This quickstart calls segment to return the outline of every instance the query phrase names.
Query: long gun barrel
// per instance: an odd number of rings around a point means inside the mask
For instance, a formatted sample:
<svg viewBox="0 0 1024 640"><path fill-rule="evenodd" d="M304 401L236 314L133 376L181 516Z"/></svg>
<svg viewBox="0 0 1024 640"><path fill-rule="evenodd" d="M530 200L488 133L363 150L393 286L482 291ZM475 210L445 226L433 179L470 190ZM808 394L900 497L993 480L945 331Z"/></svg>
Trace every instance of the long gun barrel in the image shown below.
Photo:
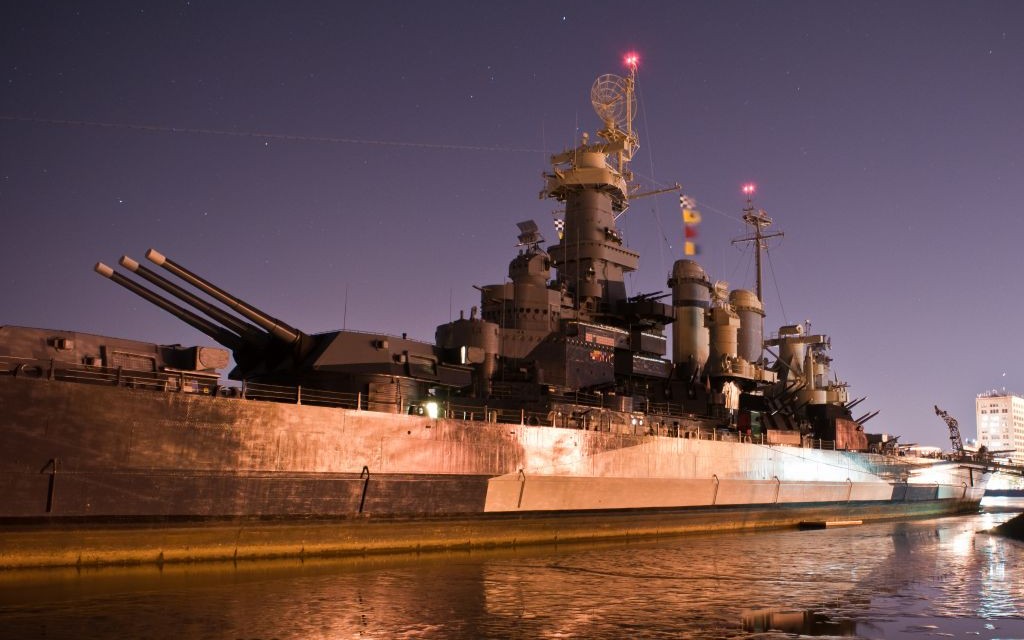
<svg viewBox="0 0 1024 640"><path fill-rule="evenodd" d="M122 266L178 298L203 313L230 330L248 340L258 341L267 338L266 334L255 326L245 322L205 301L164 278L139 263L128 256L122 256L119 262Z"/></svg>
<svg viewBox="0 0 1024 640"><path fill-rule="evenodd" d="M880 412L880 410L876 410L875 412L871 412L862 416L854 421L862 426L865 423L869 420L877 416Z"/></svg>
<svg viewBox="0 0 1024 640"><path fill-rule="evenodd" d="M845 408L850 411L851 409L858 405L866 399L866 395L865 397L861 397L846 403Z"/></svg>
<svg viewBox="0 0 1024 640"><path fill-rule="evenodd" d="M307 337L304 333L271 316L260 311L242 300L231 295L206 280L184 268L152 248L146 252L146 258L219 301L265 330L278 339L290 345L304 341Z"/></svg>
<svg viewBox="0 0 1024 640"><path fill-rule="evenodd" d="M243 343L239 336L171 302L124 276L116 272L110 267L101 262L95 265L94 270L101 275L111 280L146 300L170 313L208 336L219 343L233 350L240 348Z"/></svg>

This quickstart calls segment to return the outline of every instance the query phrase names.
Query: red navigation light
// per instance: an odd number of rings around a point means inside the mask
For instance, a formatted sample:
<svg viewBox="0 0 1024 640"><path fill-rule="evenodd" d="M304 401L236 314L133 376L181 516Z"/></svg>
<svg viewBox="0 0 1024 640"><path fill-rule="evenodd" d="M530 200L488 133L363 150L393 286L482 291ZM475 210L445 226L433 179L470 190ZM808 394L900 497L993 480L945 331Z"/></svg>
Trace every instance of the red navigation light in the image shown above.
<svg viewBox="0 0 1024 640"><path fill-rule="evenodd" d="M742 185L742 192L748 196L753 194L756 190L756 186L752 183Z"/></svg>
<svg viewBox="0 0 1024 640"><path fill-rule="evenodd" d="M625 55L624 60L625 65L630 68L634 69L638 66L639 56L634 52L630 52Z"/></svg>

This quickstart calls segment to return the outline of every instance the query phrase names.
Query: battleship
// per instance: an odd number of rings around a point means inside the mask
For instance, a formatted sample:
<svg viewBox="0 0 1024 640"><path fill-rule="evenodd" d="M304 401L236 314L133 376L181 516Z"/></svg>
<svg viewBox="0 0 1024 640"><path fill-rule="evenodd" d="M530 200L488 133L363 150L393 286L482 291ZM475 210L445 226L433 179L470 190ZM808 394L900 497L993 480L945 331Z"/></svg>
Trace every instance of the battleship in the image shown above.
<svg viewBox="0 0 1024 640"><path fill-rule="evenodd" d="M713 280L695 259L678 259L667 276L668 293L628 294L625 276L640 266L616 224L637 194L629 167L637 148L635 66L628 74L600 76L590 97L602 124L595 141L584 134L576 147L553 156L540 195L564 206L550 247L535 221L520 222L506 282L479 287L480 305L437 327L434 343L351 329L311 335L240 299L153 248L145 254L152 267L124 255L119 270L99 262L96 272L190 325L220 346L166 345L64 330L3 326L0 335L0 567L66 565L401 551L573 541L952 514L977 510L989 475L984 464L912 457L864 428L872 413L855 418L847 385L832 374L829 337L793 324L767 336L760 275L754 292ZM771 218L749 206L745 211L759 263Z"/></svg>

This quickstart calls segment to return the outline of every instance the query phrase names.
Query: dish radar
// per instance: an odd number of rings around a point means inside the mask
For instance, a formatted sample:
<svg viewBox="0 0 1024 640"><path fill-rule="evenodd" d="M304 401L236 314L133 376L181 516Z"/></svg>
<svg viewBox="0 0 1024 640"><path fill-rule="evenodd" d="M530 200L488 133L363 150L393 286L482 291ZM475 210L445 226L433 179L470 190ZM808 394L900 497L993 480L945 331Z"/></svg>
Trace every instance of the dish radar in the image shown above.
<svg viewBox="0 0 1024 640"><path fill-rule="evenodd" d="M629 130L636 110L636 99L631 80L614 74L605 74L596 79L591 90L591 99L594 110L609 130Z"/></svg>
<svg viewBox="0 0 1024 640"><path fill-rule="evenodd" d="M591 101L597 115L603 120L604 128L597 133L607 142L603 150L616 158L617 170L627 182L632 179L632 174L628 172L627 167L639 145L637 137L633 131L632 123L636 113L637 103L635 91L635 66L631 64L631 73L627 78L612 74L606 74L598 77L592 86L591 93Z"/></svg>

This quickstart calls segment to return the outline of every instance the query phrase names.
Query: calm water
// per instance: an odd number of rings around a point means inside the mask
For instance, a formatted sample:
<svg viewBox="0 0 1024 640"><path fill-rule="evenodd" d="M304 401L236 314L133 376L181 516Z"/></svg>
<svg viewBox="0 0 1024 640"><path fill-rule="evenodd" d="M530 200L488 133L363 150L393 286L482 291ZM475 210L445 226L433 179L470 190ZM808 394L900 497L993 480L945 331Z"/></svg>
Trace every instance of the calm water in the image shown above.
<svg viewBox="0 0 1024 640"><path fill-rule="evenodd" d="M781 531L690 536L644 542L381 559L270 562L104 570L0 573L0 638L781 638L830 636L868 638L1024 638L1024 544L979 532L1012 517L1014 513L986 513L972 516L811 531Z"/></svg>

